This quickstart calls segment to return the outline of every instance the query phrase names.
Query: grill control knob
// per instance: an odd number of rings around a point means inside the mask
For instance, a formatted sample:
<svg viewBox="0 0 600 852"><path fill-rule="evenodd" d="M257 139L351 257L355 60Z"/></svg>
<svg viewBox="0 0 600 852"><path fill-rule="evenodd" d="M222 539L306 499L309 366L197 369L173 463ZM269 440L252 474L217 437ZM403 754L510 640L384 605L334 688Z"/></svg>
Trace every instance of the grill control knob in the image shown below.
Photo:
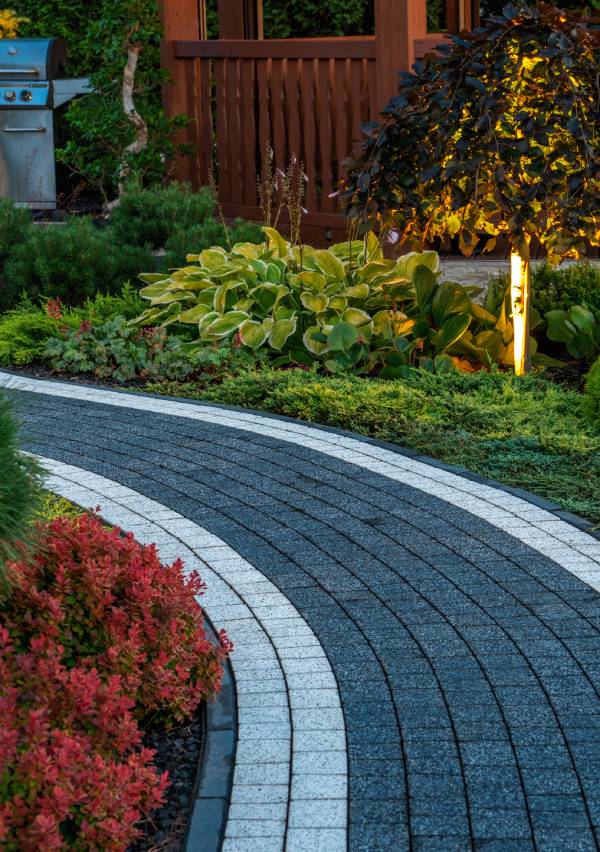
<svg viewBox="0 0 600 852"><path fill-rule="evenodd" d="M11 102L16 100L16 92L13 90L6 90L4 93L4 99Z"/></svg>
<svg viewBox="0 0 600 852"><path fill-rule="evenodd" d="M23 101L31 101L32 99L32 92L29 90L25 89L20 92L20 99Z"/></svg>

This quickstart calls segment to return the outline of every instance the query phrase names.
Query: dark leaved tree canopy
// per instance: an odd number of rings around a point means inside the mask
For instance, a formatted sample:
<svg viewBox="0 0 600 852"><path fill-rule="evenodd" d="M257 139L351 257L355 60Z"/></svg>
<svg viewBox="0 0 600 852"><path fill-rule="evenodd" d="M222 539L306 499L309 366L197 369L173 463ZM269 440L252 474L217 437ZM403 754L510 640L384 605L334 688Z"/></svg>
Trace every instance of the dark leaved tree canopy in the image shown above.
<svg viewBox="0 0 600 852"><path fill-rule="evenodd" d="M414 73L402 73L399 92L385 108L382 124L369 126L362 156L351 165L346 199L350 216L360 218L363 228L396 229L403 241L419 244L459 236L461 251L471 255L481 235L487 236L486 250L492 250L498 235L505 235L515 253L527 261L533 237L543 245L551 262L583 253L587 243L600 244L600 30L584 12L566 12L542 2L537 7L506 5L501 15L491 17L480 30L455 37L441 55L431 54L414 66Z"/></svg>

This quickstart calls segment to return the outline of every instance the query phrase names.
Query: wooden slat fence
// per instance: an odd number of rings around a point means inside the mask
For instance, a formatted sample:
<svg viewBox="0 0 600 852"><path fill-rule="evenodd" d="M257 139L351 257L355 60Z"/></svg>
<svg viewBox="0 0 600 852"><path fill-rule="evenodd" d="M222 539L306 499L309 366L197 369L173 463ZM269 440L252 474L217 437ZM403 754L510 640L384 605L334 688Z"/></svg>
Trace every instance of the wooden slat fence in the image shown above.
<svg viewBox="0 0 600 852"><path fill-rule="evenodd" d="M186 66L186 111L193 119L192 138L196 151L190 174L195 185L205 184L212 169L217 176L223 210L227 216L259 217L257 189L265 147L272 145L276 167L284 170L294 154L303 162L308 179L304 225L322 228L337 228L341 224L335 192L343 171L342 163L360 139L360 125L377 117L377 104L374 37L334 39L174 41L174 58Z"/></svg>

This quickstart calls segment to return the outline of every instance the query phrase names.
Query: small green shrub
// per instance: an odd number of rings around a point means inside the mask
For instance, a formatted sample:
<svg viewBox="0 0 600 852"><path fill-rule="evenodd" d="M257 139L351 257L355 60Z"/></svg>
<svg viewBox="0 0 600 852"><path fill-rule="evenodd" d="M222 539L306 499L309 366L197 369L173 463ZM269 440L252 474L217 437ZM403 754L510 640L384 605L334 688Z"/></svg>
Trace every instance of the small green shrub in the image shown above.
<svg viewBox="0 0 600 852"><path fill-rule="evenodd" d="M31 227L22 242L15 247L4 268L4 281L0 294L0 310L6 310L15 306L23 294L33 300L43 298L60 298L63 304L68 306L81 305L98 292L117 292L127 280L134 279L139 270L151 266L154 262L151 250L118 244L110 229L97 229L89 218L72 218L65 226Z"/></svg>
<svg viewBox="0 0 600 852"><path fill-rule="evenodd" d="M85 322L99 325L116 316L121 315L129 319L139 314L144 304L131 284L126 284L119 295L110 295L98 294L92 299L87 300L83 306L78 308L64 308L58 300L51 300L38 308L29 300L25 300L17 307L0 316L0 366L25 366L35 362L44 362L46 346L50 338L62 338L67 329L76 330Z"/></svg>
<svg viewBox="0 0 600 852"><path fill-rule="evenodd" d="M584 410L590 421L600 425L600 357L594 363L588 373L585 381Z"/></svg>
<svg viewBox="0 0 600 852"><path fill-rule="evenodd" d="M188 231L210 219L215 209L215 200L209 187L202 187L198 192L194 192L189 185L173 182L165 187L148 189L134 188L123 196L110 215L109 221L115 240L119 243L142 247L150 244L155 250L164 247L168 239L175 231L184 230Z"/></svg>
<svg viewBox="0 0 600 852"><path fill-rule="evenodd" d="M165 261L166 269L183 266L186 262L187 255L191 253L195 254L213 246L227 248L232 244L248 242L257 244L265 241L260 225L240 219L238 219L226 230L222 223L210 218L204 222L189 229L184 227L175 229L165 243L166 254Z"/></svg>
<svg viewBox="0 0 600 852"><path fill-rule="evenodd" d="M29 312L17 309L0 316L0 366L24 366L36 362L42 361L47 342L51 338L61 334L58 320L50 316L42 309L35 309Z"/></svg>
<svg viewBox="0 0 600 852"><path fill-rule="evenodd" d="M48 341L44 356L55 370L73 373L90 373L102 380L112 380L116 382L126 382L141 378L162 378L182 380L194 373L198 368L199 360L185 353L179 338L169 337L163 329L138 330L134 328L121 316L117 316L98 327L94 327L86 321L76 330L69 330L62 338L54 338Z"/></svg>
<svg viewBox="0 0 600 852"><path fill-rule="evenodd" d="M25 543L29 541L33 522L37 514L40 502L41 469L33 460L19 452L17 444L17 424L8 401L4 396L0 395L0 591L5 591L8 578L6 572L6 562L18 556L17 546L19 542Z"/></svg>
<svg viewBox="0 0 600 852"><path fill-rule="evenodd" d="M567 311L575 305L581 305L588 308L594 315L596 319L600 319L600 268L588 263L580 263L562 268L556 268L546 264L534 268L532 279L532 303L543 316L550 310L562 310Z"/></svg>
<svg viewBox="0 0 600 852"><path fill-rule="evenodd" d="M14 203L8 199L0 199L0 270L3 266L15 246L20 244L26 239L28 231L32 226L31 214L29 210L16 207ZM2 290L2 284L0 284L0 295Z"/></svg>

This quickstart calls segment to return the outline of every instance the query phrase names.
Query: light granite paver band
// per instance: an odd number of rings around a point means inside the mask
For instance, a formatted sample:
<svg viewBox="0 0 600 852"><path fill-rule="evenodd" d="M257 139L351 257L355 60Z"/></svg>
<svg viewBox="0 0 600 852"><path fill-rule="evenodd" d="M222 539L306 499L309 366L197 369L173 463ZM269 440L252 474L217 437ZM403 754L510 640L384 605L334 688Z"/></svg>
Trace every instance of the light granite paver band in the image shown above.
<svg viewBox="0 0 600 852"><path fill-rule="evenodd" d="M554 511L376 442L298 422L218 407L0 375L0 382L11 387L25 425L27 450L111 479L163 504L222 539L280 590L316 635L335 677L344 716L348 765L348 842L350 850L457 849L599 849L600 823L600 544L596 539L561 519ZM320 674L298 671L309 705L300 717L308 724L329 719L327 708L310 706L309 690L320 686ZM305 832L305 849L327 849L328 832ZM310 776L328 772L327 759L306 762ZM328 780L327 795L342 797L336 779ZM295 791L307 793L300 780Z"/></svg>
<svg viewBox="0 0 600 852"><path fill-rule="evenodd" d="M344 852L347 846L347 761L343 717L336 683L324 653L312 630L272 583L220 539L170 509L105 477L48 458L39 459L49 474L46 487L85 508L97 509L106 521L132 533L141 544L155 544L163 563L182 557L189 571L196 569L208 586L200 602L214 625L225 628L236 647L231 660L236 686L238 717L238 741L223 852L280 852L306 849L306 833L317 830L327 837L326 850ZM338 796L330 797L318 768L324 765L337 782ZM305 706L326 708L327 719L306 720L301 712ZM319 686L306 691L305 680L318 673ZM200 852L200 848L189 843L190 852Z"/></svg>

